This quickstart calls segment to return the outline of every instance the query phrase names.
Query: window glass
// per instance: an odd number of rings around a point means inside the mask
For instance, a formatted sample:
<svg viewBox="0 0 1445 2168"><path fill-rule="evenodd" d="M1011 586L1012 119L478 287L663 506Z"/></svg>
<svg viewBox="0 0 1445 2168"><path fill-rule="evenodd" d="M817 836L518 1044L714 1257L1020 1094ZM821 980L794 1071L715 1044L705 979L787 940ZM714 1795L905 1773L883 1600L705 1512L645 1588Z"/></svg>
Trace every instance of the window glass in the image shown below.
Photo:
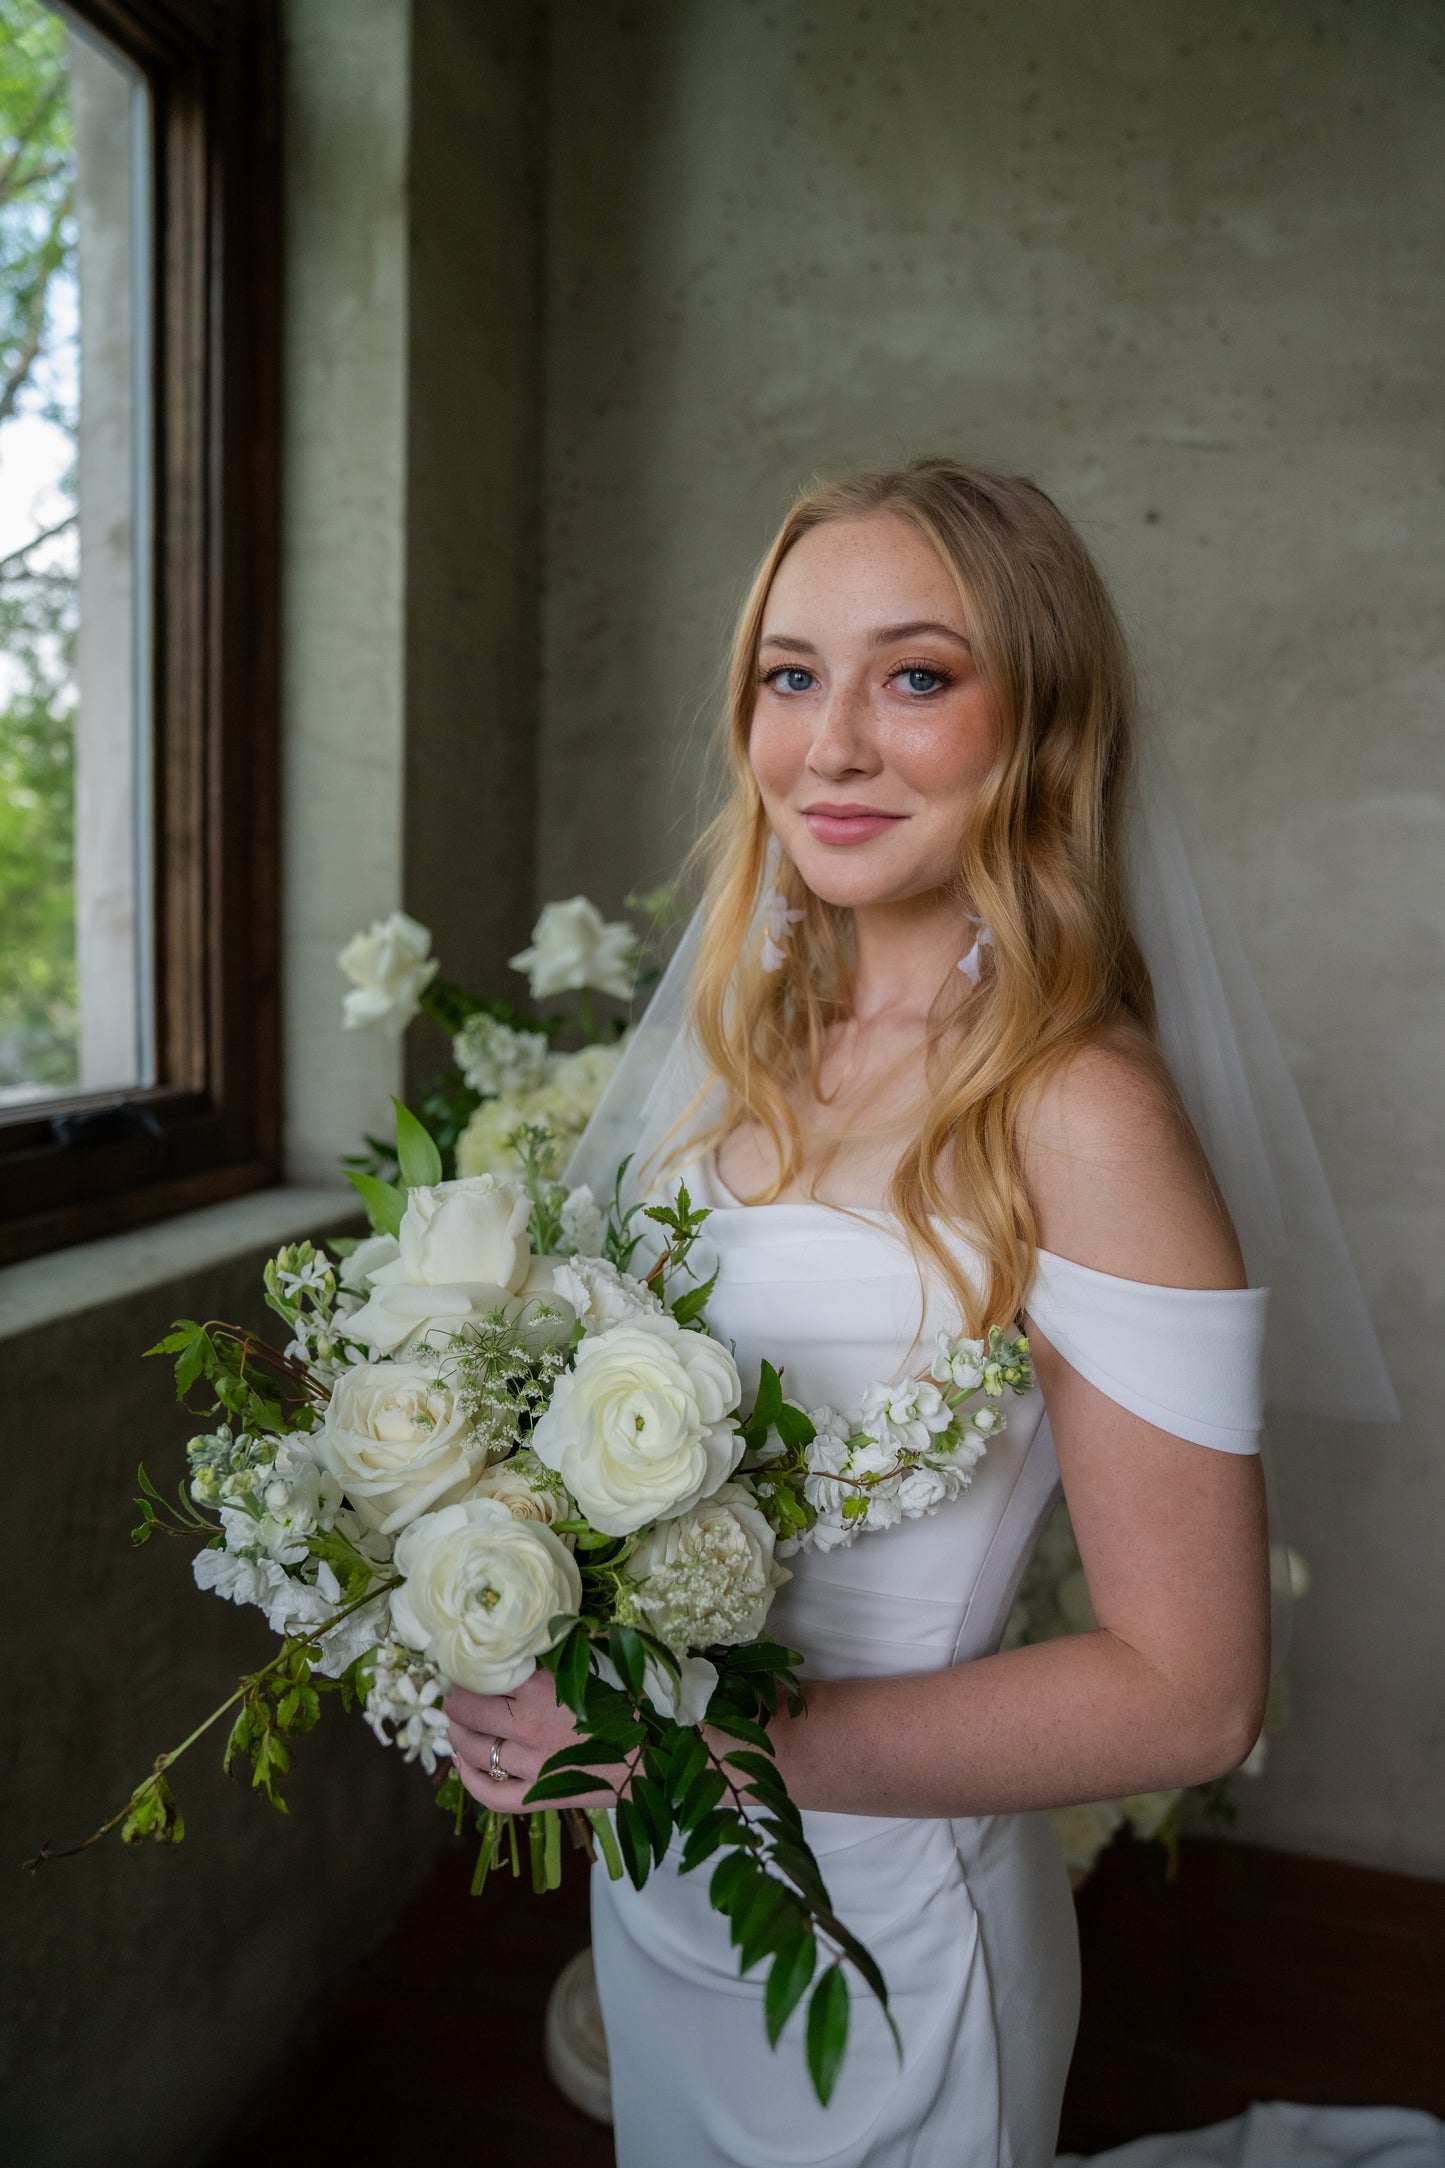
<svg viewBox="0 0 1445 2168"><path fill-rule="evenodd" d="M149 96L143 75L90 31L36 0L0 0L0 1106L154 1082L151 980L149 701L150 256Z"/></svg>

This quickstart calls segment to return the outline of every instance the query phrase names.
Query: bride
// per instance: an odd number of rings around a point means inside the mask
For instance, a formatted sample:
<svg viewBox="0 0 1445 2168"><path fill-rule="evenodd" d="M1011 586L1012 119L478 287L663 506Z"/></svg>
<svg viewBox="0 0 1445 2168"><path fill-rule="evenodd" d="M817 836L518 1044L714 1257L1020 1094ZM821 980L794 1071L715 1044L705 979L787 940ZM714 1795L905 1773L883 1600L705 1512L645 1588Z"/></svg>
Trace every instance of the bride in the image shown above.
<svg viewBox="0 0 1445 2168"><path fill-rule="evenodd" d="M1156 1036L1156 994L1127 910L1121 865L1133 735L1131 673L1116 613L1080 537L1032 484L937 459L819 489L794 506L767 556L737 628L727 722L732 792L708 839L711 875L689 991L689 1043L706 1088L654 1156L662 1180L684 1172L721 1268L709 1320L754 1383L762 1356L786 1362L785 1390L847 1410L868 1381L926 1369L938 1330L1024 1324L1037 1375L965 1492L930 1515L794 1561L769 1629L805 1656L806 1714L772 1724L778 1759L841 1915L879 1958L903 2040L902 2062L870 1997L857 1994L843 2075L826 2110L811 2096L792 2037L768 2050L758 1973L741 1978L703 1874L657 1873L642 1890L594 1878L594 1944L621 2168L765 2168L772 2163L1048 2168L1079 2010L1071 1889L1043 1808L1201 1782L1235 1768L1261 1731L1270 1657L1267 1523L1259 1444L1266 1288L1250 1285L1231 1213ZM454 1692L447 1705L464 1782L489 1807L509 1808L573 1729L542 1669L510 1700ZM1018 1581L1062 1485L1079 1543L1097 1630L999 1652Z"/></svg>

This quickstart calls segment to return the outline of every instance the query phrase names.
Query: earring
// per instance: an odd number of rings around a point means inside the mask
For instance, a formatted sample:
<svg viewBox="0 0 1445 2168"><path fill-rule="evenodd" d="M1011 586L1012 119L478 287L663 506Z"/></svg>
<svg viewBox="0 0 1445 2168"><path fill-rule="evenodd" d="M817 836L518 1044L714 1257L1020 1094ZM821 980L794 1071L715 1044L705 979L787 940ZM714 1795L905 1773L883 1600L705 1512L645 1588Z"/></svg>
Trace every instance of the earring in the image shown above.
<svg viewBox="0 0 1445 2168"><path fill-rule="evenodd" d="M762 926L761 967L766 972L773 973L783 968L787 961L787 947L790 927L805 916L801 908L789 908L781 885L781 867L776 871L774 887L762 905Z"/></svg>
<svg viewBox="0 0 1445 2168"><path fill-rule="evenodd" d="M957 968L975 986L979 985L982 969L982 948L993 946L993 938L990 930L982 920L966 914L979 930L972 946L966 955L958 961Z"/></svg>

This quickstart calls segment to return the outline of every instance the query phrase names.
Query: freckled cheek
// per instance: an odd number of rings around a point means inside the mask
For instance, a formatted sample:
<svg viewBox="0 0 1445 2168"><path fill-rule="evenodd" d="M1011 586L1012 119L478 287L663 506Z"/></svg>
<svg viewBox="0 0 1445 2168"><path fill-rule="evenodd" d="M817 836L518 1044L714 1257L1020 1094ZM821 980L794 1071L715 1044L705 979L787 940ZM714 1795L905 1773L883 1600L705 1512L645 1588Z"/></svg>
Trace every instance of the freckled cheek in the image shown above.
<svg viewBox="0 0 1445 2168"><path fill-rule="evenodd" d="M986 778L994 761L998 734L991 717L968 714L953 718L934 717L926 721L900 720L884 737L885 756L897 775L925 797L944 799L976 790Z"/></svg>
<svg viewBox="0 0 1445 2168"><path fill-rule="evenodd" d="M787 728L786 724L755 718L749 737L748 756L757 782L765 795L776 796L787 790L796 779L806 755L808 737L805 731Z"/></svg>

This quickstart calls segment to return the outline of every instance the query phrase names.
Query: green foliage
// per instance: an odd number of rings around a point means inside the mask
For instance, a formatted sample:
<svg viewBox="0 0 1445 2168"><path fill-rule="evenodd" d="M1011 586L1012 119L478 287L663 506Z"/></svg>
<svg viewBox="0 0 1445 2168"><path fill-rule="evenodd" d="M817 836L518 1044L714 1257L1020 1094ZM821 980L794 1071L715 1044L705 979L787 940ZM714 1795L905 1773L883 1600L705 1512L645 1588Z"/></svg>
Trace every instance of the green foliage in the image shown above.
<svg viewBox="0 0 1445 2168"><path fill-rule="evenodd" d="M347 1177L356 1189L366 1212L373 1233L398 1236L405 1209L405 1196L402 1190L370 1174L348 1167Z"/></svg>
<svg viewBox="0 0 1445 2168"><path fill-rule="evenodd" d="M825 1884L773 1755L766 1721L781 1706L801 1710L795 1653L770 1640L711 1652L720 1676L705 1718L708 1731L736 1742L720 1755L698 1729L661 1717L645 1690L649 1660L676 1670L665 1646L639 1628L615 1624L603 1633L594 1618L552 1621L560 1637L539 1662L554 1672L559 1699L577 1718L582 1737L549 1758L525 1799L535 1809L601 1786L617 1794L610 1815L588 1811L610 1874L641 1889L676 1839L681 1839L680 1872L689 1873L712 1861L709 1901L726 1919L742 1973L768 1962L763 2004L770 2043L775 2044L813 1981L820 1947L830 1958L809 1999L805 2044L808 2071L820 2102L831 2096L847 2042L849 2005L843 1963L851 1965L888 2013L886 1987L874 1959L834 1914ZM594 1658L604 1652L621 1685L598 1676Z"/></svg>
<svg viewBox="0 0 1445 2168"><path fill-rule="evenodd" d="M148 1841L176 1846L184 1840L185 1822L164 1776L158 1769L135 1790L121 1824L122 1842L132 1845Z"/></svg>
<svg viewBox="0 0 1445 2168"><path fill-rule="evenodd" d="M436 1143L423 1124L400 1099L393 1098L396 1124L397 1160L401 1182L406 1189L435 1186L442 1178L442 1158Z"/></svg>
<svg viewBox="0 0 1445 2168"><path fill-rule="evenodd" d="M0 1084L23 1082L65 1087L76 1082L76 993L73 886L74 812L73 740L75 580L32 542L0 560L0 657L8 690L0 714L0 925ZM21 407L74 434L75 416L39 394L38 369L54 331L52 297L56 279L72 272L75 242L72 202L73 163L64 25L36 0L0 0L0 202L0 427ZM73 477L64 489L67 526L74 518Z"/></svg>

